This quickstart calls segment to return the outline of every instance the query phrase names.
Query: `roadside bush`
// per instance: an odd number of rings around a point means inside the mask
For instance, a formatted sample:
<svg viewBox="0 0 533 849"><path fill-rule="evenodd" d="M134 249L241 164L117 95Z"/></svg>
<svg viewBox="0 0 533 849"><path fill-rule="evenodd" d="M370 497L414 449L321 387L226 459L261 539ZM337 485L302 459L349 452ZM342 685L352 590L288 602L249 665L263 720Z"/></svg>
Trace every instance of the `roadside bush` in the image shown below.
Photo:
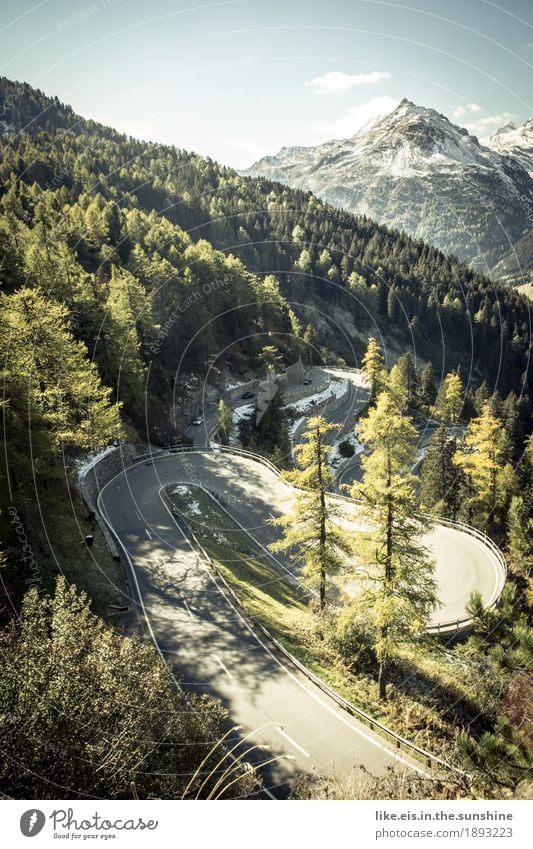
<svg viewBox="0 0 533 849"><path fill-rule="evenodd" d="M339 453L343 458L349 458L353 456L355 452L355 449L352 443L348 440L344 440L344 441L340 443L338 447Z"/></svg>
<svg viewBox="0 0 533 849"><path fill-rule="evenodd" d="M363 620L341 615L336 621L331 622L325 633L326 639L333 650L342 658L348 669L354 672L363 672L375 675L377 668L377 660L375 652L372 646L372 638L369 627Z"/></svg>
<svg viewBox="0 0 533 849"><path fill-rule="evenodd" d="M224 759L224 744L217 743L227 734L227 714L218 700L179 691L168 667L158 657L152 645L139 639L120 636L91 613L87 597L59 578L54 596L39 596L34 588L25 595L20 619L0 635L0 735L3 741L0 756L0 792L19 798L171 798L206 798L211 790L216 794L234 778L239 778L228 793L232 797L246 796L256 785L253 773L242 770ZM228 778L220 776L228 765Z"/></svg>

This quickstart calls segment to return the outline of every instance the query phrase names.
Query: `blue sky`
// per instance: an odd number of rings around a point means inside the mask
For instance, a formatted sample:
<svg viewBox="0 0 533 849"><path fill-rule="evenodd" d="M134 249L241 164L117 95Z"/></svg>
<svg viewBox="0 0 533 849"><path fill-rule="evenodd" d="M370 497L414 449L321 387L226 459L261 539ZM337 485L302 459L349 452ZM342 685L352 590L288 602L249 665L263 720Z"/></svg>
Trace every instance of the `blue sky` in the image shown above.
<svg viewBox="0 0 533 849"><path fill-rule="evenodd" d="M435 108L482 138L509 119L521 124L533 114L533 3L529 0L438 0L267 0L232 0L210 3L193 0L36 0L3 0L0 9L0 74L30 83L72 105L77 112L139 137L191 149L236 167L245 167L266 153L275 153L282 145L307 145L353 134L370 116L391 110L403 98Z"/></svg>

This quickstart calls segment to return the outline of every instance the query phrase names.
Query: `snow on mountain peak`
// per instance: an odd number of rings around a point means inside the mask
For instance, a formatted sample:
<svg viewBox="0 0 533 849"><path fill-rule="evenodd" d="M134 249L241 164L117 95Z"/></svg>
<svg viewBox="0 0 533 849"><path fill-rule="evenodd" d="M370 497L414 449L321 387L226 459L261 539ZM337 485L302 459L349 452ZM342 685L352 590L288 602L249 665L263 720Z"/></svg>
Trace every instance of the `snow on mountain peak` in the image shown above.
<svg viewBox="0 0 533 849"><path fill-rule="evenodd" d="M463 127L457 126L437 110L417 105L404 98L394 110L371 121L350 138L330 141L315 147L283 148L277 155L260 159L247 173L286 183L292 187L311 191L332 204L369 217L389 226L398 228L482 267L501 254L502 231L518 239L524 228L523 197L533 198L533 183L527 171L533 171L533 120L518 129L506 125L505 132L493 136L490 146L482 144ZM486 238L480 239L477 224L481 212L487 221ZM525 164L531 148L531 164Z"/></svg>
<svg viewBox="0 0 533 849"><path fill-rule="evenodd" d="M522 126L518 127L509 121L502 127L497 130L486 142L487 146L496 151L502 154L512 155L533 177L533 118L529 118Z"/></svg>

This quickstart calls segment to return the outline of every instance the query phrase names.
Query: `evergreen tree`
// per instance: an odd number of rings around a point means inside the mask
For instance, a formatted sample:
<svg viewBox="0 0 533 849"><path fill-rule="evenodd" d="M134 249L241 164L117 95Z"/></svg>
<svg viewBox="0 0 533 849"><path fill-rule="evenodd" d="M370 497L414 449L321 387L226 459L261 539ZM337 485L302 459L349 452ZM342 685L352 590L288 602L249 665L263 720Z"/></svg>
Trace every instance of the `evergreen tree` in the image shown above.
<svg viewBox="0 0 533 849"><path fill-rule="evenodd" d="M487 523L490 529L494 528L498 508L504 506L511 496L515 486L514 474L511 465L506 461L508 451L502 422L491 415L489 402L485 402L480 416L471 420L459 448L454 455L453 462L463 471L472 493L468 496L469 514L482 523Z"/></svg>
<svg viewBox="0 0 533 849"><path fill-rule="evenodd" d="M484 404L490 400L490 393L488 385L486 380L483 380L480 386L475 390L474 395L473 402L475 411L477 415L481 415Z"/></svg>
<svg viewBox="0 0 533 849"><path fill-rule="evenodd" d="M406 353L400 356L396 364L398 371L398 376L404 391L407 406L412 406L418 391L418 379L415 364L411 354L408 350Z"/></svg>
<svg viewBox="0 0 533 849"><path fill-rule="evenodd" d="M457 447L456 437L450 435L444 425L440 425L428 444L421 471L421 487L420 500L422 508L435 514L456 520L459 508L462 488L462 473L453 460Z"/></svg>
<svg viewBox="0 0 533 849"><path fill-rule="evenodd" d="M280 370L283 360L282 356L277 347L273 345L264 346L259 353L259 360L263 367L267 369L273 369L276 373Z"/></svg>
<svg viewBox="0 0 533 849"><path fill-rule="evenodd" d="M428 530L428 521L417 516L416 480L410 472L416 457L417 432L410 419L401 413L389 393L383 392L358 429L358 437L370 447L370 453L362 458L363 480L353 486L352 496L361 499L360 520L369 530L357 535L357 551L362 542L363 556L355 577L360 582L361 590L355 600L354 609L357 615L365 614L372 623L374 634L374 647L378 660L378 692L381 699L386 698L387 668L400 643L422 632L437 604L434 564L420 539Z"/></svg>
<svg viewBox="0 0 533 849"><path fill-rule="evenodd" d="M366 377L369 383L371 400L374 400L385 384L387 376L384 361L383 354L375 338L370 336L366 351L361 364L362 370Z"/></svg>
<svg viewBox="0 0 533 849"><path fill-rule="evenodd" d="M337 426L327 423L322 417L314 417L309 419L302 441L294 449L297 469L283 473L283 479L299 489L295 494L294 505L290 513L272 521L274 525L284 528L283 538L270 546L273 551L296 551L303 562L302 577L307 586L319 590L319 610L323 612L326 602L327 581L331 576L342 568L342 554L348 554L349 545L345 535L338 524L339 506L326 496L334 484L334 476L326 462L330 448L323 442L326 435L336 430Z"/></svg>
<svg viewBox="0 0 533 849"><path fill-rule="evenodd" d="M419 399L421 403L426 409L428 415L431 407L435 404L438 388L434 368L431 361L422 368L418 379L419 391Z"/></svg>
<svg viewBox="0 0 533 849"><path fill-rule="evenodd" d="M217 420L218 424L218 430L225 445L229 445L229 440L234 430L233 412L223 399L220 399L218 403L218 416Z"/></svg>
<svg viewBox="0 0 533 849"><path fill-rule="evenodd" d="M142 356L142 330L151 325L151 311L144 290L129 272L113 268L109 285L109 294L106 302L107 320L104 325L105 343L105 358L103 366L104 376L108 385L115 386L117 400L121 400L128 412L141 416L146 389L145 383L146 371Z"/></svg>
<svg viewBox="0 0 533 849"><path fill-rule="evenodd" d="M527 578L531 576L533 569L533 520L526 501L521 495L514 495L511 499L507 518L508 530L508 540L507 547L509 563L511 570Z"/></svg>
<svg viewBox="0 0 533 849"><path fill-rule="evenodd" d="M320 360L319 345L319 338L315 327L311 324L307 324L303 336L303 346L302 357L304 362L309 366L318 364Z"/></svg>
<svg viewBox="0 0 533 849"><path fill-rule="evenodd" d="M255 413L250 417L242 418L239 424L239 438L244 447L248 447L269 454L275 463L279 466L284 467L290 459L291 449L287 423L287 413L283 406L282 393L278 391L271 400L259 423L257 423Z"/></svg>
<svg viewBox="0 0 533 849"><path fill-rule="evenodd" d="M416 386L414 371L414 364L409 354L406 354L407 359L401 357L391 370L388 377L387 386L389 392L395 400L400 410L405 411L414 401Z"/></svg>
<svg viewBox="0 0 533 849"><path fill-rule="evenodd" d="M12 488L29 494L36 479L51 480L61 473L61 453L99 448L121 435L120 410L110 402L111 390L102 386L95 366L88 361L86 347L73 339L68 326L68 313L65 307L45 298L35 290L23 289L12 295L0 297L0 353L3 369L5 399L3 439L7 441L3 449L8 460L8 471Z"/></svg>
<svg viewBox="0 0 533 849"><path fill-rule="evenodd" d="M348 276L348 290L352 296L351 305L358 324L368 324L378 315L379 299L378 290L375 284L369 285L362 275L354 271Z"/></svg>
<svg viewBox="0 0 533 849"><path fill-rule="evenodd" d="M159 659L152 646L133 637L123 638L91 613L87 597L58 578L55 595L40 597L34 588L25 595L20 619L0 634L0 731L3 743L0 758L0 790L17 798L86 798L90 796L102 798L155 798L207 797L221 775L217 763L224 758L227 714L211 697L189 694L177 689L168 667ZM254 785L253 775L236 765L227 784L229 796L246 794ZM239 779L229 791L229 781L234 777Z"/></svg>
<svg viewBox="0 0 533 849"><path fill-rule="evenodd" d="M443 423L456 423L459 419L464 401L464 392L462 382L458 373L454 372L447 375L444 380L439 391L435 406L435 414Z"/></svg>

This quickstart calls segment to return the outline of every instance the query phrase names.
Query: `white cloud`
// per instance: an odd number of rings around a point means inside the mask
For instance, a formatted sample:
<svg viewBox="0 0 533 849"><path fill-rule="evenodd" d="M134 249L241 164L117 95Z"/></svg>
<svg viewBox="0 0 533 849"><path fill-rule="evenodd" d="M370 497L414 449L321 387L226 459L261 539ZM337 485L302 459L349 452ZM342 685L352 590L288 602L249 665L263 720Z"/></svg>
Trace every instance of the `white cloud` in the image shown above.
<svg viewBox="0 0 533 849"><path fill-rule="evenodd" d="M458 118L477 113L481 111L481 107L477 104L473 103L469 103L465 105L460 105L454 108L453 113L454 118Z"/></svg>
<svg viewBox="0 0 533 849"><path fill-rule="evenodd" d="M470 134L483 137L483 135L491 132L497 129L513 119L516 116L511 113L507 112L503 112L498 114L487 116L470 123L463 124Z"/></svg>
<svg viewBox="0 0 533 849"><path fill-rule="evenodd" d="M371 120L391 112L398 104L398 100L387 96L373 97L367 102L350 108L343 117L330 123L311 125L310 130L318 137L324 141L336 138L344 138L352 136L362 127Z"/></svg>
<svg viewBox="0 0 533 849"><path fill-rule="evenodd" d="M313 89L315 95L335 95L346 94L354 87L360 85L373 85L383 80L390 79L392 75L388 72L373 71L368 73L348 74L338 71L332 71L306 82L306 85Z"/></svg>
<svg viewBox="0 0 533 849"><path fill-rule="evenodd" d="M454 118L459 119L458 123L466 128L470 134L482 137L488 133L490 133L512 120L515 116L511 113L507 112L479 117L479 113L483 111L481 107L475 103L468 103L464 105L459 105L454 108L452 113Z"/></svg>

